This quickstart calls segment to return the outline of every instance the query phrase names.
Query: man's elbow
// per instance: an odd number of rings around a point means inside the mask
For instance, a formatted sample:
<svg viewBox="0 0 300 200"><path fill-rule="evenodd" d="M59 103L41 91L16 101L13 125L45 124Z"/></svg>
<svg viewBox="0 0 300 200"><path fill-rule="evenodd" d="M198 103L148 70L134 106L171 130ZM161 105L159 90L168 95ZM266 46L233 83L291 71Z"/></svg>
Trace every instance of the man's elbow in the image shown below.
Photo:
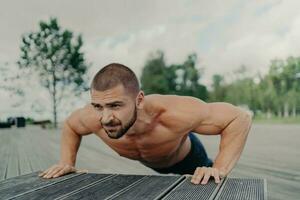
<svg viewBox="0 0 300 200"><path fill-rule="evenodd" d="M250 128L252 124L252 122L253 114L251 112L247 111L242 111L241 118L241 120L244 125L248 130L247 133L248 133Z"/></svg>
<svg viewBox="0 0 300 200"><path fill-rule="evenodd" d="M251 123L252 125L253 113L249 111L245 111L245 114L247 119L250 125Z"/></svg>

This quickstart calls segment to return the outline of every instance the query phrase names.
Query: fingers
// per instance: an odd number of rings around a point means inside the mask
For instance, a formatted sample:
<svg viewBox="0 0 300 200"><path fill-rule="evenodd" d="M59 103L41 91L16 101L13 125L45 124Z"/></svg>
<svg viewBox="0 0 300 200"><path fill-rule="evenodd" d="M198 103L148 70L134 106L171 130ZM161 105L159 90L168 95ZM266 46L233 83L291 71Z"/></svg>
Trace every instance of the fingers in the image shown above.
<svg viewBox="0 0 300 200"><path fill-rule="evenodd" d="M61 170L57 172L57 173L53 175L53 178L56 178L65 174L66 174L65 169L61 169Z"/></svg>
<svg viewBox="0 0 300 200"><path fill-rule="evenodd" d="M64 168L58 167L49 172L47 176L45 177L47 178L51 178L58 177L56 175L63 170L64 170Z"/></svg>
<svg viewBox="0 0 300 200"><path fill-rule="evenodd" d="M193 174L191 182L195 184L199 184L203 177L205 173L205 168L207 167L201 167L196 168L194 175Z"/></svg>
<svg viewBox="0 0 300 200"><path fill-rule="evenodd" d="M207 170L204 175L204 177L201 183L202 184L207 184L207 183L209 179L212 174L213 173L209 170Z"/></svg>
<svg viewBox="0 0 300 200"><path fill-rule="evenodd" d="M52 166L46 170L44 170L41 174L40 172L39 176L44 176L48 174L52 169L56 167L56 165Z"/></svg>
<svg viewBox="0 0 300 200"><path fill-rule="evenodd" d="M77 170L73 167L69 165L65 165L67 166L64 166L61 170L56 172L53 176L53 178L54 178L67 174L72 172L76 172Z"/></svg>
<svg viewBox="0 0 300 200"><path fill-rule="evenodd" d="M211 176L212 177L215 179L215 183L220 183L220 173L218 169L217 168L205 167L197 167L191 180L191 182L195 184L199 184L201 181L201 184L207 184Z"/></svg>
<svg viewBox="0 0 300 200"><path fill-rule="evenodd" d="M215 183L220 183L220 175L218 170L214 170L213 174L215 181Z"/></svg>
<svg viewBox="0 0 300 200"><path fill-rule="evenodd" d="M59 166L57 166L48 171L49 172L42 177L44 178L52 178L55 174L61 170L61 167Z"/></svg>
<svg viewBox="0 0 300 200"><path fill-rule="evenodd" d="M45 170L38 175L39 177L40 175L40 177L45 175L47 172L48 170L49 169Z"/></svg>
<svg viewBox="0 0 300 200"><path fill-rule="evenodd" d="M72 172L76 172L76 170L73 166L69 165L55 165L51 167L38 175L41 177L44 178L55 178ZM85 171L87 171L86 169Z"/></svg>

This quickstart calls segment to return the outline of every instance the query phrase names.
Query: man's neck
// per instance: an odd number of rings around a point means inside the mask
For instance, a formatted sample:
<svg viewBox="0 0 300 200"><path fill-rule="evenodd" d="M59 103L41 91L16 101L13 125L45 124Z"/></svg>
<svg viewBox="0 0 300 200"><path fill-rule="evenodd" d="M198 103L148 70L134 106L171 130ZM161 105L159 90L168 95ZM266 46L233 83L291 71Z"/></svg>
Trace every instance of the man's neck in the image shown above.
<svg viewBox="0 0 300 200"><path fill-rule="evenodd" d="M147 113L144 109L138 109L137 112L137 118L135 122L132 126L127 132L126 135L130 136L143 134L147 129L147 125L151 124L151 122L153 119L153 117Z"/></svg>

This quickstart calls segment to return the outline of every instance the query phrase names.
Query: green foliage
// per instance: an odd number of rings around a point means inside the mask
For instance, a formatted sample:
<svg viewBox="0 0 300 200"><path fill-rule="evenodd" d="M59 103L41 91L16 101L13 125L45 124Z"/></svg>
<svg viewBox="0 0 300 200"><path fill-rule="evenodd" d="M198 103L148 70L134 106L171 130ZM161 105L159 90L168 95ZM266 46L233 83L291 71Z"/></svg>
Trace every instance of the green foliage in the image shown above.
<svg viewBox="0 0 300 200"><path fill-rule="evenodd" d="M163 52L158 50L156 53L150 55L150 57L147 61L143 69L141 78L142 90L147 94L157 93L162 94L170 94L185 95L194 96L206 100L208 95L207 88L199 83L200 77L199 72L196 68L196 60L197 58L195 54L189 55L185 62L181 64L166 65Z"/></svg>
<svg viewBox="0 0 300 200"><path fill-rule="evenodd" d="M8 91L11 98L13 95L24 96L24 90L16 85L19 84L20 78L19 74L15 72L13 74L12 71L16 70L12 68L15 67L7 62L3 63L5 64L0 63L0 69L1 73L0 80L0 89L3 90Z"/></svg>
<svg viewBox="0 0 300 200"><path fill-rule="evenodd" d="M213 75L213 89L210 93L210 101L226 101L238 105L246 105L255 113L266 113L267 118L271 118L272 116L283 117L281 116L287 117L291 116L295 118L300 112L300 58L290 57L285 60L287 61L279 60L275 60L271 61L270 70L265 76L261 77L262 76L255 77L247 76L247 69L244 65L236 71L235 74L236 79L230 83L226 83L225 78L221 75ZM254 79L260 80L258 82L254 82Z"/></svg>
<svg viewBox="0 0 300 200"><path fill-rule="evenodd" d="M65 95L64 92L67 89L77 95L88 88L87 87L85 79L85 75L88 67L84 58L84 54L80 51L83 44L81 35L75 37L71 31L62 29L58 24L57 19L50 19L49 22L40 21L39 26L39 30L22 36L21 48L21 57L18 62L20 68L32 68L39 75L40 83L51 93L53 104L53 111L55 126L57 122L56 115L57 104L59 103Z"/></svg>
<svg viewBox="0 0 300 200"><path fill-rule="evenodd" d="M152 54L150 58L146 63L144 68L143 69L141 79L142 88L146 94L154 93L156 92L162 94L167 94L172 86L173 83L168 81L167 76L174 82L174 73L170 73L168 72L172 72L166 65L165 63L164 56L163 52L159 51L154 54Z"/></svg>
<svg viewBox="0 0 300 200"><path fill-rule="evenodd" d="M225 100L226 88L224 86L224 80L225 80L224 76L223 76L219 74L214 74L212 78L213 79L212 88L213 89L210 93L209 96L209 100L212 101L216 102L217 101L223 101Z"/></svg>

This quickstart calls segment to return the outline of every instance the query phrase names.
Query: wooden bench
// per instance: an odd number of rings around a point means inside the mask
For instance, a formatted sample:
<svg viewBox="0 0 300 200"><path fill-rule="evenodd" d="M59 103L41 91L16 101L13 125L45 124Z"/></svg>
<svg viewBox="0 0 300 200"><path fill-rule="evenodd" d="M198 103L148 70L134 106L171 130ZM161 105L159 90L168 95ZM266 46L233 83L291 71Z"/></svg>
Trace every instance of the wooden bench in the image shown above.
<svg viewBox="0 0 300 200"><path fill-rule="evenodd" d="M37 199L100 199L141 200L148 199L181 200L186 199L190 200L197 199L211 200L216 199L221 200L239 200L243 199L252 200L267 200L266 185L266 181L262 179L225 178L217 185L212 179L205 185L195 185L190 182L191 177L175 175L160 176L152 175L127 175L115 174L75 173L52 179L45 179L38 177L38 172L32 173L0 181L0 199L28 199L32 200Z"/></svg>

